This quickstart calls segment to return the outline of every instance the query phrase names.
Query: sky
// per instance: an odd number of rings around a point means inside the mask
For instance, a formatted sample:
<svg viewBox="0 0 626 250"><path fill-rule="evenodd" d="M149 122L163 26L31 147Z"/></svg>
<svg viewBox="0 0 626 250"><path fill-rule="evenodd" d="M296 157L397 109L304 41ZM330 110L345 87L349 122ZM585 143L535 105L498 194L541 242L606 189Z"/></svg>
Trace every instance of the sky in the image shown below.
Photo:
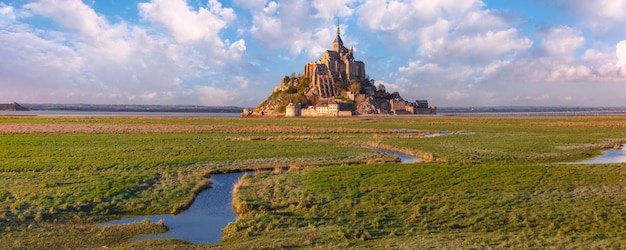
<svg viewBox="0 0 626 250"><path fill-rule="evenodd" d="M56 103L239 106L254 107L268 97L285 75L303 73L304 65L320 58L324 51L332 48L338 21L345 47L354 47L356 60L364 61L367 73L377 84L384 84L389 92L399 91L405 100L428 99L431 105L443 107L484 106L626 106L626 0L515 0L288 0L149 0L0 0L0 103Z"/></svg>

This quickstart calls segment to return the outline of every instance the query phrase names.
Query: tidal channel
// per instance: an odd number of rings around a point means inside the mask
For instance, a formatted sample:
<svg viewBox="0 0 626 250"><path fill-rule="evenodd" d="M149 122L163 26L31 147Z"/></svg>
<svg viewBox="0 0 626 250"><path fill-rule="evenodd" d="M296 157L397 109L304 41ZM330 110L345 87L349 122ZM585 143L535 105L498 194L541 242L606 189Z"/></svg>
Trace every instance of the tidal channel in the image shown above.
<svg viewBox="0 0 626 250"><path fill-rule="evenodd" d="M421 158L414 156L409 155L393 151L386 150L377 148L369 147L367 147L378 152L397 156L401 159L401 163L405 164L409 164L421 162Z"/></svg>
<svg viewBox="0 0 626 250"><path fill-rule="evenodd" d="M137 240L158 239L177 239L198 244L217 244L221 242L222 233L221 231L227 224L236 220L236 215L232 206L232 193L234 184L244 175L244 171L239 173L217 174L211 175L211 187L199 193L190 207L186 210L177 215L157 215L123 218L119 220L106 222L98 225L114 225L140 222L147 219L153 222L157 222L161 219L170 230L162 234L147 235L137 238Z"/></svg>
<svg viewBox="0 0 626 250"><path fill-rule="evenodd" d="M229 223L236 221L236 215L232 206L232 193L234 185L244 174L244 172L220 174L211 174L211 187L199 193L190 207L190 208L177 215L154 215L135 217L126 217L121 219L98 224L102 226L125 224L149 220L155 223L161 220L169 229L166 233L160 234L146 235L136 238L136 240L161 239L177 239L197 244L220 244L222 235L221 229L225 228ZM392 151L375 148L370 148L379 152L398 156L402 163L416 163L421 161L420 158Z"/></svg>

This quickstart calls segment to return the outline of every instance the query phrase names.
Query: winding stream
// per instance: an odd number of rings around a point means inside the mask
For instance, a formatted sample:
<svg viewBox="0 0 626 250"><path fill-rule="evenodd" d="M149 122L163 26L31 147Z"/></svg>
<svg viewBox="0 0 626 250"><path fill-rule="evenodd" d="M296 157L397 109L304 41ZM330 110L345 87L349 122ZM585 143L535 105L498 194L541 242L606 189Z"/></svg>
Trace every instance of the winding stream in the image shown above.
<svg viewBox="0 0 626 250"><path fill-rule="evenodd" d="M135 217L126 217L121 219L98 224L103 226L108 225L116 225L136 222L140 222L147 219L153 222L157 222L162 219L164 223L170 230L162 234L147 235L136 238L136 240L159 239L177 239L198 244L220 244L222 235L221 231L227 224L236 220L236 215L232 206L232 192L234 184L243 176L244 172L238 172L240 173L216 174L211 175L211 188L205 190L199 193L190 208L177 215L155 215ZM407 164L421 162L420 158L392 151L375 148L369 148L379 152L398 156L401 160L401 162Z"/></svg>
<svg viewBox="0 0 626 250"><path fill-rule="evenodd" d="M199 193L190 208L177 215L159 215L135 217L129 217L118 220L106 222L98 225L112 225L139 222L147 219L153 222L163 220L164 224L169 227L170 230L162 234L147 235L136 238L138 240L168 238L169 239L177 239L198 244L219 244L222 236L221 228L225 228L227 224L236 220L236 215L232 207L232 192L234 184L244 175L244 171L239 173L219 174L211 175L212 187ZM587 164L620 163L626 162L626 150L622 149L616 149L606 150L601 156L579 162L563 163L561 164ZM421 158L397 152L377 148L367 147L371 149L379 152L398 156L403 164L408 164L421 162ZM448 135L452 133L439 133L430 136Z"/></svg>
<svg viewBox="0 0 626 250"><path fill-rule="evenodd" d="M178 239L198 244L219 244L222 236L221 228L225 228L227 224L236 220L236 215L232 206L232 195L233 185L243 176L244 172L239 173L219 174L211 175L211 188L205 190L199 193L190 208L177 215L158 215L122 218L122 219L103 223L98 225L112 225L138 222L148 219L153 222L157 222L162 219L164 223L170 230L162 234L147 235L136 238L138 240L167 238L168 239Z"/></svg>

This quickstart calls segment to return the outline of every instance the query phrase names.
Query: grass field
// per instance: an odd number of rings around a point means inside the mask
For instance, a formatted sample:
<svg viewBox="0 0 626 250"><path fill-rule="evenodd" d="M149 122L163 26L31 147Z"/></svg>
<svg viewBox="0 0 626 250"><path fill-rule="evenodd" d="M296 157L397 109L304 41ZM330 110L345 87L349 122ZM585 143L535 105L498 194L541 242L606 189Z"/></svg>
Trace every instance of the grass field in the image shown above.
<svg viewBox="0 0 626 250"><path fill-rule="evenodd" d="M583 159L600 154L601 150L626 142L626 117L557 117L541 118L463 117L432 117L407 118L373 117L337 119L236 119L214 118L96 118L64 117L58 118L0 117L0 242L10 242L4 248L88 248L101 246L127 248L211 247L195 246L172 240L130 242L132 236L166 230L163 225L147 223L106 227L92 226L96 222L127 215L175 213L189 205L196 193L207 187L209 174L249 169L266 169L296 167L305 168L278 174L268 173L245 177L238 186L234 203L241 217L225 229L223 248L337 247L404 248L448 247L459 248L513 247L520 248L626 247L626 211L626 164L560 165L553 163ZM425 163L405 165L392 163L395 159L362 147L374 146L424 157ZM474 133L424 138L427 131L469 131Z"/></svg>

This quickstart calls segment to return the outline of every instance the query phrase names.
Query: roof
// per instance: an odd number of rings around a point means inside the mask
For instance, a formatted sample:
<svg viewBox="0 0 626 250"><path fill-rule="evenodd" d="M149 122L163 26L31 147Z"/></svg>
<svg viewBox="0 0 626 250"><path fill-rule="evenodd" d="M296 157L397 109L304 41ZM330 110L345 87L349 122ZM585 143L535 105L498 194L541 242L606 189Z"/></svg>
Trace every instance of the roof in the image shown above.
<svg viewBox="0 0 626 250"><path fill-rule="evenodd" d="M343 44L343 42L339 34L337 34L335 39L334 42L334 43L338 43Z"/></svg>
<svg viewBox="0 0 626 250"><path fill-rule="evenodd" d="M343 44L343 42L340 36L340 30L339 21L338 19L337 28L336 37L334 41L334 43L335 43L339 42L337 43Z"/></svg>

